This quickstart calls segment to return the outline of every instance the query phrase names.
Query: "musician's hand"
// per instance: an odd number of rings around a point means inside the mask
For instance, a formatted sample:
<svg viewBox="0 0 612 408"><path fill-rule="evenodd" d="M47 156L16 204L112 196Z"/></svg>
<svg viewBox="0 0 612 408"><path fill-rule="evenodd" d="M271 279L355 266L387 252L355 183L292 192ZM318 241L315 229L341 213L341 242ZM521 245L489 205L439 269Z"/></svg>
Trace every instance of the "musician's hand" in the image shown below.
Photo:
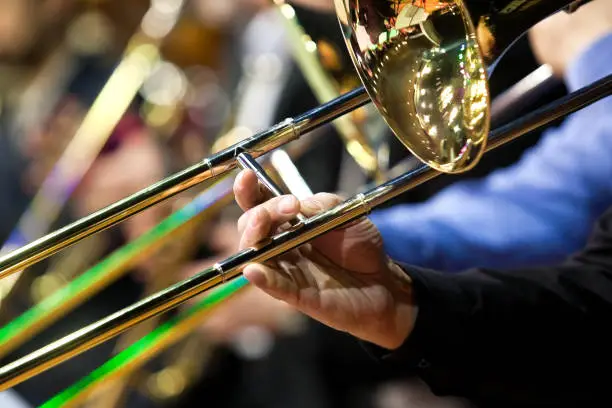
<svg viewBox="0 0 612 408"><path fill-rule="evenodd" d="M612 31L612 0L594 0L582 6L573 13L560 12L542 21L531 30L529 36L532 48L538 60L543 64L549 64L557 76L563 76L569 64L596 41Z"/></svg>
<svg viewBox="0 0 612 408"><path fill-rule="evenodd" d="M275 298L284 301L306 314L336 329L348 332L355 336L389 349L394 349L401 345L412 329L416 312L413 303L410 280L404 272L387 257L383 250L382 238L375 226L368 219L364 218L349 225L326 234L265 264L250 264L244 270L245 278ZM286 196L273 198L260 204L265 198L253 172L243 170L237 178L234 187L237 202L246 213L239 219L238 226L241 235L240 248L250 247L265 239L300 212L309 217L331 208L342 201L339 197L331 194L318 194L300 203L294 196Z"/></svg>

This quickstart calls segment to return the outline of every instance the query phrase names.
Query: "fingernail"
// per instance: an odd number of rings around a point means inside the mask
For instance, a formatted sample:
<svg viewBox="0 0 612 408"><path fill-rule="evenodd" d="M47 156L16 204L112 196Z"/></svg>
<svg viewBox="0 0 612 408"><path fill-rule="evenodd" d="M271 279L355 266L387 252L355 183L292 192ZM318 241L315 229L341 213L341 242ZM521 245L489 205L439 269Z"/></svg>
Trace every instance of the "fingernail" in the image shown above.
<svg viewBox="0 0 612 408"><path fill-rule="evenodd" d="M296 205L297 203L295 197L291 196L287 196L283 198L282 198L279 205L281 212L288 214L294 213L296 210Z"/></svg>

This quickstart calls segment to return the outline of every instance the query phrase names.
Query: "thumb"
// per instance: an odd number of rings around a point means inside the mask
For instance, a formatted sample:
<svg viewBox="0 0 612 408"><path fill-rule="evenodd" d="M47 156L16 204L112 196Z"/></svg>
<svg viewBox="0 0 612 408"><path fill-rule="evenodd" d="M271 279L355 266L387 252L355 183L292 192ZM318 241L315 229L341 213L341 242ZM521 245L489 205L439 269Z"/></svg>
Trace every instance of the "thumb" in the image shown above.
<svg viewBox="0 0 612 408"><path fill-rule="evenodd" d="M252 284L271 296L292 306L297 306L299 295L299 289L294 280L284 272L277 270L266 265L257 263L258 264L250 264L246 266L243 272L246 279Z"/></svg>

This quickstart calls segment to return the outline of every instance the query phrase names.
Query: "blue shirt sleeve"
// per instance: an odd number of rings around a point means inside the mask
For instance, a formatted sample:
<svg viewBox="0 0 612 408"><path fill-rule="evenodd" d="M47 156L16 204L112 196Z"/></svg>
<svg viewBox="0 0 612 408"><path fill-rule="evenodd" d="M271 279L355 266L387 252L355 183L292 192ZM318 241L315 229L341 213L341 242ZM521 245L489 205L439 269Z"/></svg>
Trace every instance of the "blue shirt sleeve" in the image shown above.
<svg viewBox="0 0 612 408"><path fill-rule="evenodd" d="M558 262L584 245L594 222L612 203L612 97L608 97L572 115L558 128L547 130L539 144L527 152L518 163L508 168L500 170L481 180L456 183L423 204L398 206L371 214L371 218L381 231L388 254L398 261L440 270L455 271L475 266L495 268L511 268L546 265ZM569 90L578 89L612 73L612 34L599 40L570 65L565 79Z"/></svg>

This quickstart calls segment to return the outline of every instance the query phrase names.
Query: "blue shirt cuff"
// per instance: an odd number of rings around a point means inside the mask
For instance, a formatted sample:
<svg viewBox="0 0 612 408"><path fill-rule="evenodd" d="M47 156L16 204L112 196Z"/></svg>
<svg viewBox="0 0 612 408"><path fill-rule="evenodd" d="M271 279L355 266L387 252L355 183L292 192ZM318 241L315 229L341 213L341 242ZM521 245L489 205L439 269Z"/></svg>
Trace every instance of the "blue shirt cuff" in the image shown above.
<svg viewBox="0 0 612 408"><path fill-rule="evenodd" d="M565 81L570 92L574 91L586 86L612 73L612 32L598 40L585 51L581 54L568 66L565 77Z"/></svg>

